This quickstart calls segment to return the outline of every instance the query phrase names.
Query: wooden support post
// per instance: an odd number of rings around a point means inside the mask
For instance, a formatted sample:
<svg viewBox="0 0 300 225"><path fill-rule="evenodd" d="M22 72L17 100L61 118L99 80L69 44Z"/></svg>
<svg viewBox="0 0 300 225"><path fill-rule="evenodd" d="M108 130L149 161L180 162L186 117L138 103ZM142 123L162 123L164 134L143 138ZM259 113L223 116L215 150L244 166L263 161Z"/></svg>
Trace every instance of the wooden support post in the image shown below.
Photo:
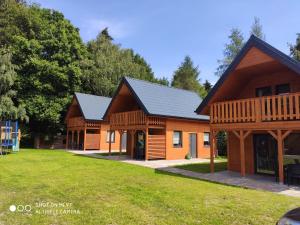
<svg viewBox="0 0 300 225"><path fill-rule="evenodd" d="M131 157L133 160L134 156L134 150L135 142L134 144L135 136L134 138L135 134L135 131L133 130L130 131L131 141L131 147L130 145L131 149Z"/></svg>
<svg viewBox="0 0 300 225"><path fill-rule="evenodd" d="M119 149L119 155L121 155L122 151L122 139L123 131L121 131L123 130L119 131L120 138Z"/></svg>
<svg viewBox="0 0 300 225"><path fill-rule="evenodd" d="M74 149L74 132L72 129L71 142L71 149Z"/></svg>
<svg viewBox="0 0 300 225"><path fill-rule="evenodd" d="M282 183L284 182L284 178L283 165L283 141L282 132L281 130L277 130L277 139L278 145L277 143L278 147L278 166L279 178L279 182Z"/></svg>
<svg viewBox="0 0 300 225"><path fill-rule="evenodd" d="M66 149L68 149L69 137L69 130L67 129L66 142Z"/></svg>
<svg viewBox="0 0 300 225"><path fill-rule="evenodd" d="M145 131L145 160L148 160L148 126Z"/></svg>
<svg viewBox="0 0 300 225"><path fill-rule="evenodd" d="M246 173L245 168L245 153L244 138L244 134L243 130L240 130L240 135L239 133L240 139L240 160L241 166L240 171L241 169L241 175L244 176L245 176Z"/></svg>
<svg viewBox="0 0 300 225"><path fill-rule="evenodd" d="M229 131L226 132L227 140L227 145L226 143L227 151L227 170L230 170L229 165L231 155L230 157L230 152L229 137Z"/></svg>
<svg viewBox="0 0 300 225"><path fill-rule="evenodd" d="M210 172L213 173L214 173L214 159L216 146L215 135L215 131L212 130L210 136Z"/></svg>
<svg viewBox="0 0 300 225"><path fill-rule="evenodd" d="M77 146L78 150L80 147L79 143L80 139L79 138L80 134L80 130L77 130Z"/></svg>
<svg viewBox="0 0 300 225"><path fill-rule="evenodd" d="M87 137L86 132L86 128L84 128L84 138L83 149L85 152L86 148L86 135Z"/></svg>
<svg viewBox="0 0 300 225"><path fill-rule="evenodd" d="M101 149L101 126L100 124L99 133L99 152Z"/></svg>
<svg viewBox="0 0 300 225"><path fill-rule="evenodd" d="M109 155L111 155L111 140L112 134L111 130L109 130Z"/></svg>

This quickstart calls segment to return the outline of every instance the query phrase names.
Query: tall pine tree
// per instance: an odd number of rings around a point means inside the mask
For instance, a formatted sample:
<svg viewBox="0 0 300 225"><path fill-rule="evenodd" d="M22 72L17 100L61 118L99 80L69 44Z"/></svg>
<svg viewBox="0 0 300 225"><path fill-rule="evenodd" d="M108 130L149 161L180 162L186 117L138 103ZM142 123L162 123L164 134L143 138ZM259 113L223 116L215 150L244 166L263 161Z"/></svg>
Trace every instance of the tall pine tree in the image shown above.
<svg viewBox="0 0 300 225"><path fill-rule="evenodd" d="M300 33L297 34L296 42L293 46L293 44L288 45L290 46L290 55L295 59L299 61L300 61Z"/></svg>
<svg viewBox="0 0 300 225"><path fill-rule="evenodd" d="M265 34L263 33L263 29L261 23L260 25L260 20L257 16L256 18L255 16L254 21L251 27L250 35L254 35L259 38L263 40L265 40Z"/></svg>
<svg viewBox="0 0 300 225"><path fill-rule="evenodd" d="M244 45L244 39L242 34L240 30L236 28L232 29L229 36L228 35L229 40L229 44L225 44L225 49L223 53L224 54L224 58L222 60L218 60L218 63L219 65L216 72L216 75L221 76L228 67Z"/></svg>
<svg viewBox="0 0 300 225"><path fill-rule="evenodd" d="M201 97L205 97L206 93L205 89L204 88L200 83L200 77L199 79L200 72L198 68L198 66L194 66L192 59L188 56L187 55L184 59L184 60L177 70L174 72L173 77L171 84L171 86L197 92Z"/></svg>

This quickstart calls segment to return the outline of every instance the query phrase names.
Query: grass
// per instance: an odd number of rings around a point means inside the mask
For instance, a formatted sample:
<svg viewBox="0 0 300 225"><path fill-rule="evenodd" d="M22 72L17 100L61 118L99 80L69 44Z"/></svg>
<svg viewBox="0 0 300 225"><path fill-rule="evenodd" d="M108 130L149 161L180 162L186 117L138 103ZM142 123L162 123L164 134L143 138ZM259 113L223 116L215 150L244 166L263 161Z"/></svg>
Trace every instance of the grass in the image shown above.
<svg viewBox="0 0 300 225"><path fill-rule="evenodd" d="M279 217L287 211L300 205L299 199L271 193L228 186L184 177L156 171L152 169L128 164L120 162L74 155L65 151L42 150L24 150L20 152L0 157L0 224L73 224L159 224L243 224L275 224ZM31 212L11 212L7 209L13 204L18 205L31 205ZM59 211L63 206L48 208L57 203L73 204L68 209L79 210L80 214L68 214L64 211ZM42 202L45 209L60 209L53 214L49 210L47 215L39 211Z"/></svg>
<svg viewBox="0 0 300 225"><path fill-rule="evenodd" d="M208 162L205 162L201 163L188 164L180 165L175 167L178 168L195 172L204 173L209 173L210 171L210 163ZM218 158L214 163L214 168L215 172L223 171L227 170L227 159L225 158Z"/></svg>

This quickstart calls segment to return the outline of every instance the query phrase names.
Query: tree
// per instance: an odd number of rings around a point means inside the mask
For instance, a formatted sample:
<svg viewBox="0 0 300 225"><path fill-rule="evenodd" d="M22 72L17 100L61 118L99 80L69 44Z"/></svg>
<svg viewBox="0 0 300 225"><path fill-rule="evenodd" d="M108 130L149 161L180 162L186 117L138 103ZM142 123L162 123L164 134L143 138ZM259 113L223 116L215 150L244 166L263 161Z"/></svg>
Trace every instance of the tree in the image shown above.
<svg viewBox="0 0 300 225"><path fill-rule="evenodd" d="M205 89L207 93L212 89L212 84L207 80L205 80L204 85L203 83L204 89Z"/></svg>
<svg viewBox="0 0 300 225"><path fill-rule="evenodd" d="M41 134L55 134L63 129L63 119L66 108L74 92L80 90L81 82L80 77L82 73L78 63L85 57L86 51L85 47L80 37L78 29L73 26L62 14L54 10L43 9L36 5L27 5L8 0L6 6L1 8L0 23L0 34L7 32L5 37L1 37L0 42L1 46L10 46L12 50L12 60L13 64L17 65L17 78L13 87L17 92L16 98L25 106L27 113L30 118L29 124L31 133L36 134L37 140Z"/></svg>
<svg viewBox="0 0 300 225"><path fill-rule="evenodd" d="M28 118L26 114L25 108L21 105L16 106L16 105L13 99L15 98L16 94L16 93L12 88L13 85L16 79L17 75L15 71L15 67L11 62L11 53L6 49L1 49L0 52L0 107L0 121L7 120L14 120L19 119L24 120L28 120Z"/></svg>
<svg viewBox="0 0 300 225"><path fill-rule="evenodd" d="M290 44L289 43L290 51L290 55L295 59L299 61L300 61L300 33L297 34L296 43L294 45Z"/></svg>
<svg viewBox="0 0 300 225"><path fill-rule="evenodd" d="M88 55L89 53L88 59L82 61L83 74L82 81L85 92L98 95L108 96L112 96L118 84L123 76L128 76L159 83L164 82L155 78L152 70L143 57L136 53L131 49L124 49L115 43L114 44L107 28L100 32L96 39L87 43Z"/></svg>
<svg viewBox="0 0 300 225"><path fill-rule="evenodd" d="M171 84L172 87L182 88L182 89L194 91L198 93L202 97L206 96L206 92L203 86L199 83L200 81L199 77L200 73L199 69L198 71L198 66L194 66L192 59L188 56L187 55L184 59L184 60L177 70L174 72L173 77Z"/></svg>
<svg viewBox="0 0 300 225"><path fill-rule="evenodd" d="M251 28L250 35L254 35L259 38L263 40L265 40L265 34L263 32L262 25L260 24L260 20L257 16L256 18L255 16L254 21Z"/></svg>
<svg viewBox="0 0 300 225"><path fill-rule="evenodd" d="M242 34L240 30L236 28L232 29L229 36L228 35L229 40L229 44L225 44L225 49L223 53L224 54L224 58L222 60L218 60L218 63L219 65L217 69L216 74L217 76L221 76L225 71L242 48L244 44L244 39Z"/></svg>

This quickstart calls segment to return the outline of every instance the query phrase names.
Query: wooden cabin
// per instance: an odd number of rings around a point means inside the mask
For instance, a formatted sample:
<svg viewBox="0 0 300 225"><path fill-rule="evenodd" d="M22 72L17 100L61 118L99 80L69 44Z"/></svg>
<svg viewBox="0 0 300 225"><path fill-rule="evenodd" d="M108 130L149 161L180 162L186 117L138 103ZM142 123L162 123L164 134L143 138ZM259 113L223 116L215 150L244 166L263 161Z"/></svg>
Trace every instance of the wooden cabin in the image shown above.
<svg viewBox="0 0 300 225"><path fill-rule="evenodd" d="M111 100L111 98L80 93L75 93L70 106L66 115L65 120L67 127L66 149L89 150L108 150L110 142L112 150L120 150L120 138L119 134L114 132L110 132L109 124L102 119L105 112ZM126 134L124 134L123 139L126 138ZM108 141L109 136L112 140Z"/></svg>
<svg viewBox="0 0 300 225"><path fill-rule="evenodd" d="M255 36L251 36L240 52L204 100L197 109L196 112L202 115L210 115L211 143L211 171L214 172L214 167L213 154L215 150L216 139L215 134L220 131L226 131L228 139L227 143L228 165L228 170L240 172L243 177L246 174L265 174L277 177L281 183L284 181L284 168L286 164L295 163L299 163L300 147L300 69L300 63L291 58Z"/></svg>
<svg viewBox="0 0 300 225"><path fill-rule="evenodd" d="M121 134L127 131L127 153L131 158L144 160L157 159L183 159L188 155L195 158L202 157L209 157L209 116L197 115L194 111L196 107L201 101L200 97L194 92L169 87L126 77L124 77L120 83L118 88L103 118L109 121L110 129L116 131Z"/></svg>

